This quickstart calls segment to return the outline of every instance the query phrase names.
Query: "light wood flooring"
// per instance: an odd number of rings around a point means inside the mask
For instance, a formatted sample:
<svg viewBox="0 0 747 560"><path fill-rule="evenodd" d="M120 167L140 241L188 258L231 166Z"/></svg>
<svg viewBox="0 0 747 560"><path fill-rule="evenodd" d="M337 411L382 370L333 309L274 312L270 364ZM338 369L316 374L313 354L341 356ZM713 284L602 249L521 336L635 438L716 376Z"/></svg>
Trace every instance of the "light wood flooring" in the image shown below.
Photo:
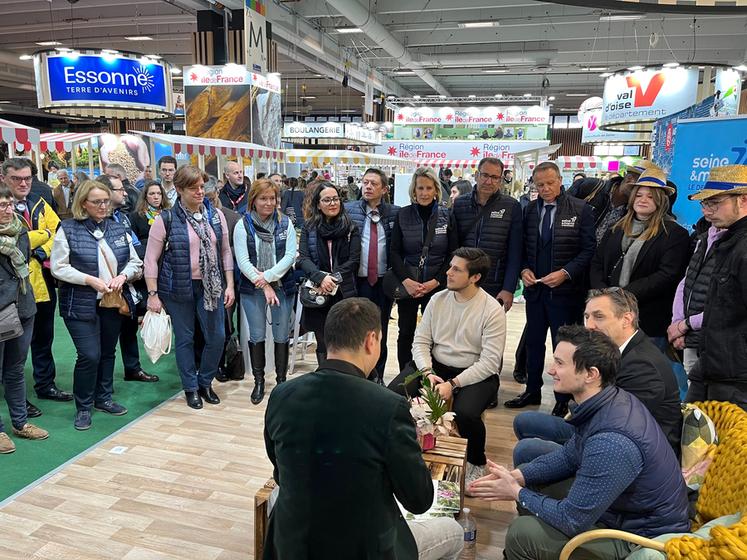
<svg viewBox="0 0 747 560"><path fill-rule="evenodd" d="M253 495L271 474L271 466L265 454L262 432L265 403L254 407L249 400L252 383L248 376L245 381L213 384L223 403L196 411L189 409L179 396L69 464L48 479L33 486L0 508L0 560L28 559L73 560L102 559L141 560L187 559L194 560L245 560L253 557ZM515 439L511 428L514 412L504 408L502 402L516 395L521 388L512 379L514 351L524 325L524 307L518 303L508 315L508 336L498 409L486 411L488 457L499 463L509 464ZM512 503L488 503L467 499L466 505L473 510L478 526L478 556L487 559L500 559L507 526L516 514ZM392 323L389 335L389 381L396 373L396 323ZM295 371L313 370L315 358L312 350ZM551 409L552 390L546 385L543 410ZM275 385L268 374L269 388Z"/></svg>

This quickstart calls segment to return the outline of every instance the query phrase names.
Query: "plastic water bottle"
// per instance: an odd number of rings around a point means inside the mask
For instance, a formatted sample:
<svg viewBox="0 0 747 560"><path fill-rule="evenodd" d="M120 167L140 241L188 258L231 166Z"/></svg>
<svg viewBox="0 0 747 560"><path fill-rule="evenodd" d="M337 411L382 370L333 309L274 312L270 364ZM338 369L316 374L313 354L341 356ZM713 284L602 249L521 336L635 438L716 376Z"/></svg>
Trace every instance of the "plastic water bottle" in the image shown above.
<svg viewBox="0 0 747 560"><path fill-rule="evenodd" d="M464 546L463 551L460 557L460 560L474 560L477 558L476 553L476 541L477 529L473 518L471 517L469 508L463 508L458 522L462 526L464 533Z"/></svg>

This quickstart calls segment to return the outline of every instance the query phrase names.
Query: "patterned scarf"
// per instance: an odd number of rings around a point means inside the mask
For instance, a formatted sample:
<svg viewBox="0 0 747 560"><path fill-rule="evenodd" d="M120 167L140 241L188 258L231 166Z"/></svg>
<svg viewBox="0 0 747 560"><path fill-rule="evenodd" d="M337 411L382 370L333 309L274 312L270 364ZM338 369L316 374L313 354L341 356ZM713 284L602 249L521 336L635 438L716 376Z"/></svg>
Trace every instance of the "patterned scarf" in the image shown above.
<svg viewBox="0 0 747 560"><path fill-rule="evenodd" d="M161 212L161 208L155 208L149 205L146 211L145 216L147 220L148 225L153 225L155 219Z"/></svg>
<svg viewBox="0 0 747 560"><path fill-rule="evenodd" d="M0 227L0 254L8 257L20 281L20 288L22 293L26 295L29 272L28 262L23 254L17 246L19 236L25 229L20 219L15 214L12 221L8 224Z"/></svg>
<svg viewBox="0 0 747 560"><path fill-rule="evenodd" d="M210 234L211 226L203 205L200 210L204 219L199 221L194 218L193 213L184 208L180 203L181 208L184 212L188 222L200 239L199 266L202 277L204 300L204 310L213 312L217 307L223 290L221 272L218 259L223 256L216 253L217 243L213 246Z"/></svg>
<svg viewBox="0 0 747 560"><path fill-rule="evenodd" d="M275 264L275 257L273 249L274 241L274 233L277 223L275 211L266 221L262 221L256 211L252 209L251 217L256 234L260 241L257 251L258 260L256 268L260 271L264 271L272 268Z"/></svg>

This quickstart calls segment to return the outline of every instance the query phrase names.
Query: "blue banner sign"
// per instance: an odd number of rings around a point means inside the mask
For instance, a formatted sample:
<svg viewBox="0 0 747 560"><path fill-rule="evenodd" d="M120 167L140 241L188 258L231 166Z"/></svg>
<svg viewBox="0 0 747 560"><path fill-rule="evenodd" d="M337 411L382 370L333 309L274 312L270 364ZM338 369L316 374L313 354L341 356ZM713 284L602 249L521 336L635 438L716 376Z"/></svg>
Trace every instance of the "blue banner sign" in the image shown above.
<svg viewBox="0 0 747 560"><path fill-rule="evenodd" d="M172 108L167 106L167 81L164 67L156 61L112 55L62 55L47 57L47 72L49 81L50 101L54 104L120 104L124 106L142 106L162 108L170 113Z"/></svg>

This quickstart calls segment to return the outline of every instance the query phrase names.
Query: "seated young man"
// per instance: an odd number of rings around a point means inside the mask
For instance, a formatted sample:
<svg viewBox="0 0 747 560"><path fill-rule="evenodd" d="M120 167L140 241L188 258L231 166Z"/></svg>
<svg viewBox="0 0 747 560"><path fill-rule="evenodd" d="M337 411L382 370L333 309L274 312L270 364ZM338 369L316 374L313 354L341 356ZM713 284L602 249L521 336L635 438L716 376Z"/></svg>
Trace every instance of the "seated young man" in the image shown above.
<svg viewBox="0 0 747 560"><path fill-rule="evenodd" d="M265 418L265 440L267 454L274 467L273 476L279 487L278 498L270 514L264 554L264 560L363 559L392 558L410 560L456 560L463 547L463 530L452 517L405 522L394 497L409 511L417 514L428 510L433 500L433 485L416 438L415 428L406 400L379 385L366 381L366 372L373 372L379 358L381 339L380 309L367 298L350 298L333 305L324 324L328 358L317 371L275 387L270 397Z"/></svg>
<svg viewBox="0 0 747 560"><path fill-rule="evenodd" d="M584 315L586 329L599 331L608 336L618 346L621 353L620 367L615 380L617 386L636 396L642 402L658 423L679 459L682 422L678 385L669 361L638 326L638 307L635 295L620 288L606 288L589 292ZM513 451L514 466L518 466L528 462L540 455L554 450L571 438L574 432L573 426L561 418L539 412L526 412L514 417L514 431L519 441Z"/></svg>
<svg viewBox="0 0 747 560"><path fill-rule="evenodd" d="M666 533L687 532L689 528L687 493L679 463L658 424L638 398L614 385L620 359L619 346L602 333L575 325L560 327L551 372L555 391L572 395L577 405L568 421L574 427L574 434L564 446L512 471L490 462L490 474L471 484L472 495L488 500L516 500L521 515L510 524L503 555L509 560L556 560L569 538L595 527L624 530L649 538ZM577 556L599 560L617 560L627 557L634 545L615 539L606 539L584 545Z"/></svg>
<svg viewBox="0 0 747 560"><path fill-rule="evenodd" d="M485 438L486 433L481 414L495 397L499 386L498 375L501 369L506 333L505 313L501 304L479 286L490 269L490 259L482 249L462 247L454 252L447 274L447 289L434 295L426 308L422 319L416 330L413 345L413 366L420 370L431 369L433 373L430 378L445 399L453 398L453 409L459 433L468 440L466 483L475 480L486 474ZM404 379L415 368L406 368L388 387L401 394L405 394ZM407 386L407 395L417 395L421 384L416 380Z"/></svg>

